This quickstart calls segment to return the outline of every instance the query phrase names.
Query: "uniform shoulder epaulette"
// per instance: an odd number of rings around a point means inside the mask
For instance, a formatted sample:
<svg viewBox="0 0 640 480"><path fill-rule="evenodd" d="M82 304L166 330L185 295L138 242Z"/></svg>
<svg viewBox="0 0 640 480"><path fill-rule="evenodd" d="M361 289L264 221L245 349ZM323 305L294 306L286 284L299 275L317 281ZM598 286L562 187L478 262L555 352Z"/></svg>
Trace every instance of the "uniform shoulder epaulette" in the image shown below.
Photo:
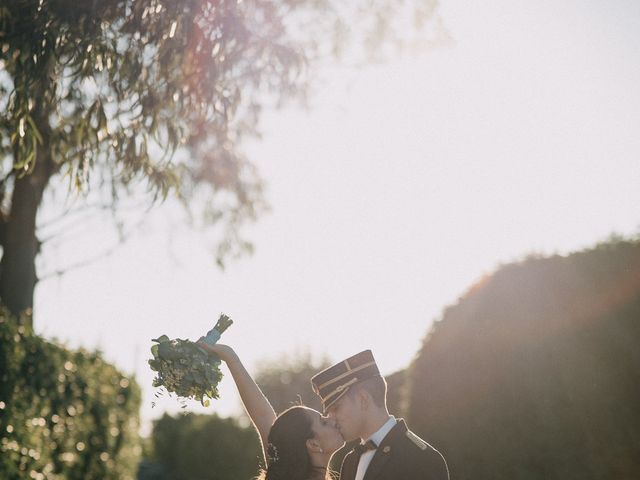
<svg viewBox="0 0 640 480"><path fill-rule="evenodd" d="M418 436L416 434L409 430L407 430L405 434L407 438L419 448L422 450L425 450L429 447L428 443L423 440Z"/></svg>

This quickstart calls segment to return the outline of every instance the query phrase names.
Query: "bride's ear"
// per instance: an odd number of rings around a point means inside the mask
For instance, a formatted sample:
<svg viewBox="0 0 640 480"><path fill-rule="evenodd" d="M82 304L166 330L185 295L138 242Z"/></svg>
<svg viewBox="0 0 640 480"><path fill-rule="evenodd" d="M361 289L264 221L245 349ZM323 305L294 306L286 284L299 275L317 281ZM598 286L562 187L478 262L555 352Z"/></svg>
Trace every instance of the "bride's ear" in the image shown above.
<svg viewBox="0 0 640 480"><path fill-rule="evenodd" d="M315 439L311 438L306 440L306 445L309 452L314 453L323 453L323 451L321 447L319 442Z"/></svg>

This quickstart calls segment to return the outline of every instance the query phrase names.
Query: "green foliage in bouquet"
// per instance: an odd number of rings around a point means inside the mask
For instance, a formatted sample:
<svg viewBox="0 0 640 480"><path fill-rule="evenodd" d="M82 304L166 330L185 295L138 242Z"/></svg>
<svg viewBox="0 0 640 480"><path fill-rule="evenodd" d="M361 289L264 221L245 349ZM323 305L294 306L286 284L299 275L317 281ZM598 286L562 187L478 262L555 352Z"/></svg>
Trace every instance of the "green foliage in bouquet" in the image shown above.
<svg viewBox="0 0 640 480"><path fill-rule="evenodd" d="M220 360L199 347L195 342L184 339L170 339L167 335L163 335L152 341L157 343L151 347L152 358L148 362L152 370L158 373L153 381L153 387L164 387L168 393L174 393L179 397L198 400L204 407L209 406L210 400L219 398L217 386L222 377L219 366ZM221 334L233 323L231 319L222 313L214 328L207 335L205 341L210 344L215 343Z"/></svg>

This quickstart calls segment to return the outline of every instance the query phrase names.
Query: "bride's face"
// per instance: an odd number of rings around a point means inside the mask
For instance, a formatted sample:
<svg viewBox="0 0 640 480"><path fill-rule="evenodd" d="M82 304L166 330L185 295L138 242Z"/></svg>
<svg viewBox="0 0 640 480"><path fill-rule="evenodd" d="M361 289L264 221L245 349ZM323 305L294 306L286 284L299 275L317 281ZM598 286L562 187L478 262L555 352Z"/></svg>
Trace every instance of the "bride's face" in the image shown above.
<svg viewBox="0 0 640 480"><path fill-rule="evenodd" d="M312 429L314 433L314 437L318 442L324 453L332 453L339 449L344 445L344 441L332 418L326 417L314 410L310 409L309 413L312 417Z"/></svg>

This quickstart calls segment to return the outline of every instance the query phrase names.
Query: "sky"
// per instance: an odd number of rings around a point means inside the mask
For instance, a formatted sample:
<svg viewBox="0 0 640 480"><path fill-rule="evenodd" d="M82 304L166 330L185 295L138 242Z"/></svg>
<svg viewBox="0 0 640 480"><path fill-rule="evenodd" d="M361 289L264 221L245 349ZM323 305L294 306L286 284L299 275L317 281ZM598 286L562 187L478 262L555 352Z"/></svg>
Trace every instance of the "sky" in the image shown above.
<svg viewBox="0 0 640 480"><path fill-rule="evenodd" d="M247 153L260 168L271 210L246 232L256 246L255 254L230 263L224 272L216 267L211 247L200 232L167 226L171 211L164 206L149 213L149 224L110 256L37 285L35 331L73 347L98 348L125 373L134 374L143 388L142 431L148 433L151 420L166 412L180 411L177 401L165 398L153 409L152 373L146 364L152 339L160 335L196 339L210 328L222 311L236 321L222 338L235 348L252 373L265 362L306 352L336 361L370 347L384 375L408 366L432 323L479 278L529 254L564 254L591 246L612 234L635 235L640 231L640 2L618 0L465 2L461 0L441 0L439 14L452 40L434 48L381 65L361 69L335 68L325 69L307 111L294 106L264 116L262 140L247 144ZM114 236L111 221L92 219L90 225L50 256L48 263L63 264L73 255L91 257L101 242ZM221 384L221 399L207 409L190 405L190 411L235 415L242 410L230 377Z"/></svg>

